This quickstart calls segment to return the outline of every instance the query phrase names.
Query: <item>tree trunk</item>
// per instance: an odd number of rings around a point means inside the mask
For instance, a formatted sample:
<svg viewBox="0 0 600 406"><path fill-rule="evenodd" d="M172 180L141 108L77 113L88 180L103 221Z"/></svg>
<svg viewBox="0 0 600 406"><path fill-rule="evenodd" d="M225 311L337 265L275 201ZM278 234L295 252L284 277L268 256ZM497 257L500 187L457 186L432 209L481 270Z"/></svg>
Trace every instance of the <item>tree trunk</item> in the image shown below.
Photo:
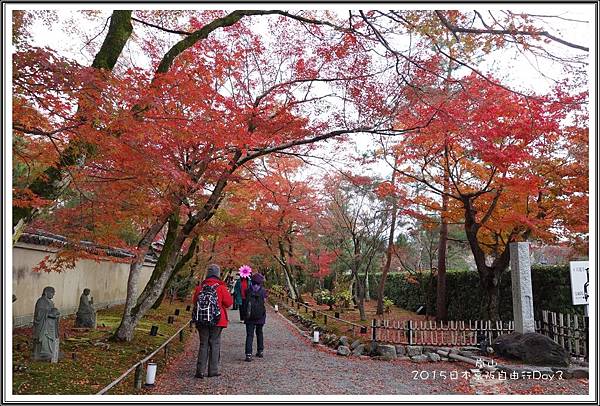
<svg viewBox="0 0 600 406"><path fill-rule="evenodd" d="M481 314L484 320L491 320L495 321L500 319L499 314L499 275L497 276L492 268L488 268L486 275L481 277L480 284L482 288L482 295Z"/></svg>
<svg viewBox="0 0 600 406"><path fill-rule="evenodd" d="M491 317L489 311L494 309L494 305L490 305L497 296L493 294L493 285L489 284L490 280L489 278L490 268L486 263L485 254L479 244L477 236L480 226L476 219L472 200L468 197L464 197L462 201L464 209L464 215L465 221L464 225L466 236L473 254L480 280L480 284L482 291L482 295L481 316L487 318Z"/></svg>
<svg viewBox="0 0 600 406"><path fill-rule="evenodd" d="M160 256L144 289L138 298L137 302L138 304L144 301L148 295L154 283L162 274L166 269L165 264L168 259L173 253L174 249L177 255L179 250L175 247L174 243L177 237L179 225L179 210L175 210L169 218L167 233Z"/></svg>
<svg viewBox="0 0 600 406"><path fill-rule="evenodd" d="M437 275L430 269L429 273L424 276L424 281L426 278L426 286L427 286L425 298L426 315L433 315L434 302L436 298L434 296L434 287L437 280Z"/></svg>
<svg viewBox="0 0 600 406"><path fill-rule="evenodd" d="M179 234L176 239L171 242L171 248L170 253L166 256L166 260L158 263L154 268L159 267L159 276L151 282L149 281L144 291L145 295L144 298L140 297L137 301L137 303L123 319L120 326L115 335L116 339L122 341L131 341L135 327L155 302L163 291L168 280L175 266L178 253L185 239L184 234Z"/></svg>
<svg viewBox="0 0 600 406"><path fill-rule="evenodd" d="M447 310L446 279L446 269L448 230L447 214L450 189L450 167L448 145L448 132L444 132L444 164L442 164L443 170L443 187L440 228L438 245L437 278L436 307L436 320L448 320ZM453 68L452 61L449 61L447 71L447 79L445 87L445 92L449 97L449 91L448 84L451 80ZM450 45L449 52L452 52Z"/></svg>
<svg viewBox="0 0 600 406"><path fill-rule="evenodd" d="M145 255L149 249L150 245L156 236L164 226L165 221L158 221L150 228L138 244L138 255L130 267L127 285L127 292L125 306L120 324L112 338L122 341L132 341L135 325L133 322L133 315L132 311L137 300L137 294L140 271L143 267Z"/></svg>
<svg viewBox="0 0 600 406"><path fill-rule="evenodd" d="M292 270L291 270L288 262L285 248L282 240L280 239L278 242L278 246L279 256L275 258L280 264L284 274L286 284L290 293L291 298L294 300L300 299L295 283Z"/></svg>
<svg viewBox="0 0 600 406"><path fill-rule="evenodd" d="M483 291L482 310L482 316L494 320L499 320L499 287L500 279L502 275L508 267L510 260L510 253L509 244L518 237L526 240L532 230L517 227L510 231L509 236L503 237L504 244L499 244L494 247L496 256L490 267L486 263L486 256L481 246L477 237L478 232L481 227L491 216L502 193L497 190L491 203L479 222L477 222L476 215L476 211L473 205L473 195L462 195L461 200L464 210L464 223L465 231L476 265L480 279L480 285Z"/></svg>
<svg viewBox="0 0 600 406"><path fill-rule="evenodd" d="M359 277L358 274L354 274L356 275L353 275L353 282L351 285L351 289L352 299L353 305L358 305L359 300L359 296L358 281Z"/></svg>
<svg viewBox="0 0 600 406"><path fill-rule="evenodd" d="M386 261L382 273L378 288L377 301L377 306L376 315L383 315L384 311L384 296L386 280L391 266L392 257L394 246L394 237L397 215L397 198L393 195L390 231L388 238L388 244L386 252ZM395 161L391 182L393 186L395 184L396 168L397 159Z"/></svg>
<svg viewBox="0 0 600 406"><path fill-rule="evenodd" d="M366 321L365 302L364 304L365 296L365 286L364 282L357 277L356 282L357 293L358 299L358 307L361 321Z"/></svg>
<svg viewBox="0 0 600 406"><path fill-rule="evenodd" d="M497 255L490 267L486 263L485 254L479 243L477 236L481 224L476 221L475 212L471 198L463 197L462 201L465 211L465 233L475 260L476 265L480 280L480 284L482 291L482 295L481 314L483 318L491 320L499 320L499 286L501 277L508 267L510 260L510 254L509 245L515 236L519 235L519 229L514 229L506 239L506 243L497 248ZM493 204L488 210L490 214L500 194L497 194ZM529 234L529 231L527 230L520 236L526 239Z"/></svg>
<svg viewBox="0 0 600 406"><path fill-rule="evenodd" d="M370 288L369 275L369 271L368 273L369 268L368 267L365 271L365 292L364 296L366 301L370 301L371 300L370 293Z"/></svg>
<svg viewBox="0 0 600 406"><path fill-rule="evenodd" d="M197 245L195 248L195 254L194 252L195 259L194 263L190 265L189 273L188 278L187 291L190 291L194 284L194 279L195 273L201 261L200 256L201 246ZM211 249L211 253L207 261L207 265L212 259L213 254L214 256L216 241L216 237L213 236L212 240ZM202 267L205 268L207 267Z"/></svg>
<svg viewBox="0 0 600 406"><path fill-rule="evenodd" d="M442 203L441 220L439 236L437 270L437 289L436 312L436 320L448 320L447 310L446 285L446 263L447 251L448 229L447 214L449 198L447 194L449 187L448 171L444 170L444 193L442 196Z"/></svg>
<svg viewBox="0 0 600 406"><path fill-rule="evenodd" d="M360 266L361 260L361 256L360 241L355 234L353 237L353 262L353 277L355 281L355 291L353 296L353 300L354 304L360 305L361 295L364 299L364 293L360 290L365 287L361 283L359 275Z"/></svg>
<svg viewBox="0 0 600 406"><path fill-rule="evenodd" d="M14 226L13 231L12 242L13 246L15 245L21 236L24 231L27 224L24 217L23 219L23 217L18 220L16 225Z"/></svg>
<svg viewBox="0 0 600 406"><path fill-rule="evenodd" d="M143 258L141 260L131 264L128 280L127 291L127 295L124 312L123 313L120 324L112 337L114 340L123 341L131 341L133 338L135 325L134 320L134 315L132 311L137 295L137 291L140 271L143 265Z"/></svg>
<svg viewBox="0 0 600 406"><path fill-rule="evenodd" d="M168 280L175 267L182 246L189 234L193 229L190 225L190 219L181 229L179 226L179 207L169 217L169 227L163 248L150 278L143 291L137 299L135 306L129 308L127 307L120 325L114 336L115 340L126 341L131 341L135 327L142 318L155 302L163 291ZM129 289L127 300L135 301L130 296ZM197 219L194 220L197 225Z"/></svg>
<svg viewBox="0 0 600 406"><path fill-rule="evenodd" d="M393 251L393 246L395 218L395 209L392 215L392 225L389 236L388 241L388 246L386 252L386 261L384 267L382 271L381 279L379 282L377 298L377 306L376 315L383 315L384 311L384 300L385 286L388 274L390 269Z"/></svg>
<svg viewBox="0 0 600 406"><path fill-rule="evenodd" d="M131 21L132 10L115 10L112 15L107 35L103 43L92 64L92 68L112 70L116 63L125 45L133 31L133 27Z"/></svg>
<svg viewBox="0 0 600 406"><path fill-rule="evenodd" d="M353 273L351 280L350 281L349 289L348 289L350 293L352 302L355 303L357 303L357 297L355 287L355 277Z"/></svg>
<svg viewBox="0 0 600 406"><path fill-rule="evenodd" d="M508 238L503 250L495 259L489 269L488 277L485 279L487 287L487 293L485 296L487 299L486 307L485 309L490 320L500 320L499 297L499 289L502 276L508 268L510 261L510 252L509 245L512 238L516 233L514 229ZM529 231L525 231L523 236L525 239L529 235Z"/></svg>
<svg viewBox="0 0 600 406"><path fill-rule="evenodd" d="M164 298L166 292L171 288L173 281L175 277L184 267L188 263L189 263L194 256L198 242L199 238L197 235L192 241L188 250L186 254L179 260L170 276L168 280L165 288L161 294L152 307L152 309L158 309L162 302Z"/></svg>
<svg viewBox="0 0 600 406"><path fill-rule="evenodd" d="M288 288L290 295L293 300L297 300L298 299L298 295L295 288L295 284L292 282L291 275L287 268L287 266L282 266L283 271L285 279L286 285Z"/></svg>

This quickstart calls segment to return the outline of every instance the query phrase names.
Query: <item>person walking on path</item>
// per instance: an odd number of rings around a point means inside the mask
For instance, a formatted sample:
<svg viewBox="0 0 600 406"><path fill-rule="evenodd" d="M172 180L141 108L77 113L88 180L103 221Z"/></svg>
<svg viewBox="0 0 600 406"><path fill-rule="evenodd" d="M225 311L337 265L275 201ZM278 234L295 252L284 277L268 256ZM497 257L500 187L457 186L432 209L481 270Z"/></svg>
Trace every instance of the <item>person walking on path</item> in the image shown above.
<svg viewBox="0 0 600 406"><path fill-rule="evenodd" d="M263 328L266 321L266 311L265 304L267 293L263 285L265 279L262 274L258 273L252 276L252 285L246 290L246 303L247 311L245 319L246 329L245 354L245 361L249 362L252 361L253 339L256 331L257 352L256 357L263 358L264 346Z"/></svg>
<svg viewBox="0 0 600 406"><path fill-rule="evenodd" d="M236 283L234 287L235 306L239 308L240 318L240 322L243 322L244 320L246 309L245 310L246 293L247 289L251 286L250 278L252 274L252 270L250 266L244 265L239 268L239 278Z"/></svg>
<svg viewBox="0 0 600 406"><path fill-rule="evenodd" d="M216 297L211 300L212 304L215 302L219 309L214 312L221 314L214 321L204 324L200 321L197 321L196 326L199 333L199 349L198 353L195 378L203 378L208 365L208 377L219 376L220 344L222 330L227 327L228 321L227 308L231 307L233 303L233 299L227 288L226 284L220 279L220 267L215 264L210 264L207 269L207 277L195 290L193 297L193 303L196 310L198 296L209 296L212 292L216 292Z"/></svg>

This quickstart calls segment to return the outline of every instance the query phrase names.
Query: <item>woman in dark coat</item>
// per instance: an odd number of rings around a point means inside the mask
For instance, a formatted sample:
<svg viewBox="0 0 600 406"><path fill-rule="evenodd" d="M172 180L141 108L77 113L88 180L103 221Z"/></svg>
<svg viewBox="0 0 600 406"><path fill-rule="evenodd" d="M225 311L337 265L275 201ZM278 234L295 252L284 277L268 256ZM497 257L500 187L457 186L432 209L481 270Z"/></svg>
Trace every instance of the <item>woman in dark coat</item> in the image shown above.
<svg viewBox="0 0 600 406"><path fill-rule="evenodd" d="M246 298L246 293L248 289L251 285L251 279L252 271L251 267L247 265L243 265L239 270L239 278L236 282L234 288L234 296L236 307L239 308L240 318L240 322L243 322L246 310L245 304Z"/></svg>
<svg viewBox="0 0 600 406"><path fill-rule="evenodd" d="M257 350L256 357L262 358L264 350L263 330L266 320L266 311L261 317L255 320L245 319L246 329L245 353L246 357L245 361L249 362L252 361L253 339L256 331ZM263 303L266 303L267 293L263 285L265 279L263 275L258 273L251 276L252 284L247 290L246 295L246 300L249 300L250 295L257 293L262 299Z"/></svg>

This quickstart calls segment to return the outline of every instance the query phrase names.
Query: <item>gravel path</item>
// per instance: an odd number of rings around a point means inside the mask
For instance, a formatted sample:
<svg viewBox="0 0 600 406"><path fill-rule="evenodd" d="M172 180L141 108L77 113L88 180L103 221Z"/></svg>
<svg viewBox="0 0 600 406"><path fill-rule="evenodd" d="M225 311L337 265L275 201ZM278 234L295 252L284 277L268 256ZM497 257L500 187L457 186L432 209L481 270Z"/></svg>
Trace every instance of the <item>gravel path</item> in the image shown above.
<svg viewBox="0 0 600 406"><path fill-rule="evenodd" d="M336 395L375 394L379 395L400 394L462 394L479 392L478 387L462 377L455 380L439 378L439 371L458 371L459 375L468 370L467 366L461 363L432 363L416 364L405 360L383 361L373 360L368 357L339 357L329 348L322 346L313 347L308 338L302 335L294 325L268 307L267 323L264 328L265 342L265 355L263 359L254 358L252 362L244 362L245 327L239 320L238 311L229 311L230 325L222 332L220 377L194 379L196 358L198 349L198 334L194 331L193 339L188 341L185 351L172 361L167 368L158 376L155 387L146 393L151 394L271 395ZM538 384L556 394L567 393L583 394L587 392L587 381L568 380L550 385L538 381L509 383L516 386L514 391L504 382L486 393L517 393ZM429 379L414 379L416 371L429 371ZM437 379L431 379L435 371L438 375Z"/></svg>

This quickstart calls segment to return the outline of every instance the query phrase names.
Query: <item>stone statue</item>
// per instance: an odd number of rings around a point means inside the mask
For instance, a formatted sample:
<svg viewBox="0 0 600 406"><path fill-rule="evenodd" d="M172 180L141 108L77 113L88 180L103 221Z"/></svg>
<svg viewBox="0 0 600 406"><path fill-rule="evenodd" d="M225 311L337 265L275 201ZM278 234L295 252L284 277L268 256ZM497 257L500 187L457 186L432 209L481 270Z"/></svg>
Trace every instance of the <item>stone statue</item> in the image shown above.
<svg viewBox="0 0 600 406"><path fill-rule="evenodd" d="M90 290L91 289L85 288L80 298L78 310L76 314L75 327L79 327L96 328L96 312L93 306L93 298L89 298Z"/></svg>
<svg viewBox="0 0 600 406"><path fill-rule="evenodd" d="M52 299L56 290L52 287L45 287L41 296L37 301L35 305L33 324L33 360L50 361L54 363L58 362L59 352L59 321L60 313L53 303Z"/></svg>

